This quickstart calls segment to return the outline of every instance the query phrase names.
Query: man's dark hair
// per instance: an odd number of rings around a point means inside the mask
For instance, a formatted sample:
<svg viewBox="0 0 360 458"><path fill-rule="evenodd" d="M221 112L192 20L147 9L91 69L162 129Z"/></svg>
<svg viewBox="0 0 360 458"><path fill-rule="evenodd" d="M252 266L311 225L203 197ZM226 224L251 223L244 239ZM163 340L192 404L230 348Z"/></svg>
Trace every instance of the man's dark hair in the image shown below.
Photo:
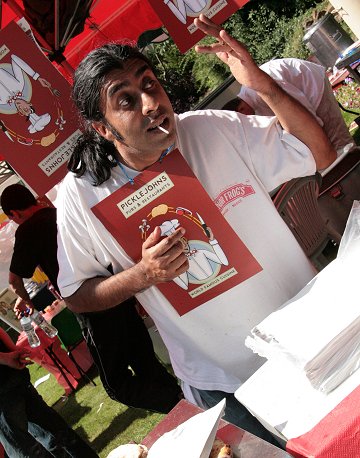
<svg viewBox="0 0 360 458"><path fill-rule="evenodd" d="M236 97L227 102L222 108L222 110L237 111L238 106L241 101L242 100L238 97Z"/></svg>
<svg viewBox="0 0 360 458"><path fill-rule="evenodd" d="M13 210L24 210L32 206L37 204L36 198L34 196L25 186L18 184L14 184L5 188L1 195L0 202L3 211L6 215L10 215Z"/></svg>
<svg viewBox="0 0 360 458"><path fill-rule="evenodd" d="M151 62L134 46L110 43L92 51L84 58L75 71L73 84L72 97L81 117L84 128L84 134L79 137L68 165L68 169L80 177L87 172L91 177L95 186L100 185L110 177L111 168L116 166L115 155L116 150L114 144L105 139L92 128L91 123L98 121L106 122L101 105L101 94L107 74L115 69L126 69L126 63L133 59L139 59L145 62L153 69Z"/></svg>

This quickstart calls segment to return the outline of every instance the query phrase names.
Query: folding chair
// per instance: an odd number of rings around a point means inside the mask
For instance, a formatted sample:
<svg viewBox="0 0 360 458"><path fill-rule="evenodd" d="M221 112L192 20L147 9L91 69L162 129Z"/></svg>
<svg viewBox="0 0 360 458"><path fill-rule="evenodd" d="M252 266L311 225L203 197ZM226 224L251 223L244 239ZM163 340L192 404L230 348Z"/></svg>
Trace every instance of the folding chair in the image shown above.
<svg viewBox="0 0 360 458"><path fill-rule="evenodd" d="M320 213L318 203L318 198L321 181L321 175L317 173L312 176L297 178L283 184L277 193L272 199L276 208L290 229L305 253L309 258L317 269L320 270L327 265L330 261L322 254L329 241L340 243L341 236L323 219Z"/></svg>
<svg viewBox="0 0 360 458"><path fill-rule="evenodd" d="M76 360L72 352L79 345L84 341L80 326L75 316L68 308L64 308L61 312L53 317L51 321L52 325L58 329L58 337L60 340L68 355L75 365L80 374L83 376L95 386L96 384L86 373Z"/></svg>

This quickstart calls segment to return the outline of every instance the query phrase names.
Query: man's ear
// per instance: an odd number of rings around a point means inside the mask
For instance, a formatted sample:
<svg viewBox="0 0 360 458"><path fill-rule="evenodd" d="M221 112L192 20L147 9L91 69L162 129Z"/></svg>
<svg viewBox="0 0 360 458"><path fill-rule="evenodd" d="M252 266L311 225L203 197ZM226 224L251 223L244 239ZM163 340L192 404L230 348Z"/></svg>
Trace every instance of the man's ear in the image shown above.
<svg viewBox="0 0 360 458"><path fill-rule="evenodd" d="M16 210L11 210L10 212L9 210L8 216L9 218L14 219L18 219L22 216L21 215L20 211Z"/></svg>
<svg viewBox="0 0 360 458"><path fill-rule="evenodd" d="M113 142L115 139L114 135L112 133L103 122L99 121L94 122L96 121L92 122L92 126L96 132L107 140L111 142Z"/></svg>

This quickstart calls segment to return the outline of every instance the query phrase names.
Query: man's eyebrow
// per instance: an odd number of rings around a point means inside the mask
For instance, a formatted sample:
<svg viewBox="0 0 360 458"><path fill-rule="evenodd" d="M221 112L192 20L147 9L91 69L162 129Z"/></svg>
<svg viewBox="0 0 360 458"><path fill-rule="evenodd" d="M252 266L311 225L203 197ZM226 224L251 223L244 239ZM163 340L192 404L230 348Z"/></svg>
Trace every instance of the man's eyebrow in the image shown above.
<svg viewBox="0 0 360 458"><path fill-rule="evenodd" d="M109 88L108 95L109 99L110 98L118 91L129 85L129 82L126 80L113 85ZM144 73L148 70L152 70L148 64L144 63L145 64L135 71L135 77L138 78Z"/></svg>
<svg viewBox="0 0 360 458"><path fill-rule="evenodd" d="M139 77L148 70L151 70L150 66L146 63L144 63L144 65L139 68L135 73L135 76L138 77Z"/></svg>

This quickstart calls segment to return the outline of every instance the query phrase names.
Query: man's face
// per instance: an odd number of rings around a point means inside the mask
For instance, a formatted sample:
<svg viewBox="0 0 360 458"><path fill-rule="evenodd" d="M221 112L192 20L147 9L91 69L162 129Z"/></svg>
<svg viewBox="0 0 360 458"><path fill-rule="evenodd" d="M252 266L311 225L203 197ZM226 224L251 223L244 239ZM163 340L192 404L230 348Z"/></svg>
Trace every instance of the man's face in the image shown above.
<svg viewBox="0 0 360 458"><path fill-rule="evenodd" d="M107 75L101 96L101 108L108 124L102 122L102 128L97 130L106 138L114 143L125 163L137 170L142 170L158 160L162 152L175 142L175 123L173 110L170 102L163 88L147 64L140 59L130 59L126 64L126 70L117 69L112 71ZM110 126L120 134L123 140L116 138ZM168 135L156 127L160 126L169 131Z"/></svg>
<svg viewBox="0 0 360 458"><path fill-rule="evenodd" d="M19 99L15 100L15 106L20 114L24 116L29 116L33 111L31 104L26 101L22 99Z"/></svg>

